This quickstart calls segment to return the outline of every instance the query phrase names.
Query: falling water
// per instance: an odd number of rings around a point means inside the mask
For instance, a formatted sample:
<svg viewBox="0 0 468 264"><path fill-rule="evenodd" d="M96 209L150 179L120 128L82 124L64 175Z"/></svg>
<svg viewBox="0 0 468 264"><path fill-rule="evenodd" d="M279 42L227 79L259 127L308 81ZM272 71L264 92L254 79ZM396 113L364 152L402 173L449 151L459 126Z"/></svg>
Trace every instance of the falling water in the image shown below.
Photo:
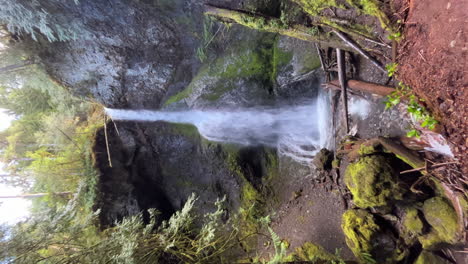
<svg viewBox="0 0 468 264"><path fill-rule="evenodd" d="M328 94L322 93L315 100L306 102L300 105L274 108L252 108L226 111L222 110L202 110L168 111L106 109L107 113L115 120L152 121L165 121L173 123L187 123L195 125L202 136L211 141L235 143L243 145L264 145L272 147L277 147L280 154L288 156L299 162L309 164L316 152L322 147L327 147L330 140L330 127L329 98Z"/></svg>

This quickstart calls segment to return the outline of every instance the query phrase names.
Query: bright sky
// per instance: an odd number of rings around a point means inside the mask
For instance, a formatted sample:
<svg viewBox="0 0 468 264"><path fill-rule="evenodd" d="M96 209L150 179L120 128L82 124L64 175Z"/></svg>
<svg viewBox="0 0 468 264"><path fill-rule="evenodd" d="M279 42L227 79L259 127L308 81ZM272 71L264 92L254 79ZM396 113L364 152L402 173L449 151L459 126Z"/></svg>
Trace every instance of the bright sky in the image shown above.
<svg viewBox="0 0 468 264"><path fill-rule="evenodd" d="M29 214L29 209L31 202L30 200L19 198L10 198L6 199L0 199L0 224L8 223L9 224L14 224L21 220ZM0 109L0 131L6 130L10 124L14 117L6 114L3 109ZM20 189L5 185L0 183L0 196L13 195L17 195L22 193ZM0 174L4 174L7 173L2 170L4 164L0 162Z"/></svg>

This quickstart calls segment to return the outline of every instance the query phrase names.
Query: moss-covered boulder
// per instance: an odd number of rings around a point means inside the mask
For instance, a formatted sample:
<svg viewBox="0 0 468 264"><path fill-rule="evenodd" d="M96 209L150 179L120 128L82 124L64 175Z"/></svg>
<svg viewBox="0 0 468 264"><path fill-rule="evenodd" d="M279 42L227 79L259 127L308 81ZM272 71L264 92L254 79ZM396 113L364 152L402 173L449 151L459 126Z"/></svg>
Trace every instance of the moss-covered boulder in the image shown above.
<svg viewBox="0 0 468 264"><path fill-rule="evenodd" d="M324 248L318 245L314 244L310 242L305 242L302 246L295 249L295 252L289 255L281 261L285 262L306 261L311 261L315 263L317 261L338 261L338 257L334 255L325 250Z"/></svg>
<svg viewBox="0 0 468 264"><path fill-rule="evenodd" d="M402 222L402 226L401 235L404 239L407 244L411 244L417 240L417 237L423 233L424 224L419 215L418 209L414 208L406 208L404 214Z"/></svg>
<svg viewBox="0 0 468 264"><path fill-rule="evenodd" d="M348 166L345 173L345 182L352 194L354 203L359 207L364 208L383 206L389 205L392 201L402 199L403 191L397 183L397 177L394 171L386 157L379 155L372 155L370 156L366 156Z"/></svg>
<svg viewBox="0 0 468 264"><path fill-rule="evenodd" d="M346 211L343 215L342 226L346 239L346 243L356 257L364 263L370 258L374 259L378 263L396 263L406 257L408 253L398 242L396 238L394 238L391 232L388 232L377 224L375 217L370 213L361 209L353 210L355 209Z"/></svg>
<svg viewBox="0 0 468 264"><path fill-rule="evenodd" d="M459 241L459 236L458 231L459 227L457 214L452 206L445 198L439 197L435 197L425 201L423 207L424 216L431 227L431 232L419 238L423 248L430 249L434 249L445 244L453 244Z"/></svg>
<svg viewBox="0 0 468 264"><path fill-rule="evenodd" d="M414 263L415 264L448 264L449 262L434 254L428 251L423 250L417 259Z"/></svg>

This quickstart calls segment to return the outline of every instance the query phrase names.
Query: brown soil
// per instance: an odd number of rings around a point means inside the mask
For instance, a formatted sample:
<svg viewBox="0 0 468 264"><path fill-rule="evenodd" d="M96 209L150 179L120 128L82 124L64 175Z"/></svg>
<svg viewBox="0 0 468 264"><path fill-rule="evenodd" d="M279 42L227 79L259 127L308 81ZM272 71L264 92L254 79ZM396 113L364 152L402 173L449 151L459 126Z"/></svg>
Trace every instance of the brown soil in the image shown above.
<svg viewBox="0 0 468 264"><path fill-rule="evenodd" d="M404 38L399 49L399 79L411 87L420 98L424 99L428 107L434 114L441 124L441 132L447 136L456 157L462 164L460 170L464 175L468 175L468 161L467 157L468 143L468 77L467 59L468 47L467 43L468 21L468 0L436 0L430 1L410 0L408 6L409 12L405 23Z"/></svg>
<svg viewBox="0 0 468 264"><path fill-rule="evenodd" d="M332 182L330 176L324 173L315 173L312 177L300 178L283 181L279 185L275 187L280 204L271 215L272 220L271 227L278 236L290 243L288 254L294 252L294 249L301 246L306 242L311 242L321 246L330 253L335 253L336 250L340 250L341 257L349 260L355 258L346 244L344 235L341 228L341 222L342 214L347 210L347 201L342 196L340 189L344 191L344 185L341 180L338 180L339 184ZM274 253L273 247L270 243L270 235L265 231L266 237L260 237L258 245L258 255L268 260Z"/></svg>

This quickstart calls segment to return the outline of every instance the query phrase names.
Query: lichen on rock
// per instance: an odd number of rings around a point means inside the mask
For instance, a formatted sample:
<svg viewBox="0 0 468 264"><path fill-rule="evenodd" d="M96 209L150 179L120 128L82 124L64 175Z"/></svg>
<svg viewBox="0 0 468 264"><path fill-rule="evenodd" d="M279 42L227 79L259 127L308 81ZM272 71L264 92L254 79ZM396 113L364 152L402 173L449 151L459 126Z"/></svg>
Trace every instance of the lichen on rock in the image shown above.
<svg viewBox="0 0 468 264"><path fill-rule="evenodd" d="M384 156L376 155L362 157L360 160L349 165L345 173L345 182L352 194L354 203L359 207L364 208L383 206L389 205L392 201L401 199L404 191L399 187L395 173L388 160Z"/></svg>
<svg viewBox="0 0 468 264"><path fill-rule="evenodd" d="M456 212L446 199L439 197L435 197L425 201L423 207L424 216L431 227L431 232L419 238L423 248L430 249L434 249L444 244L453 244L457 242L459 238L458 233L458 220Z"/></svg>

